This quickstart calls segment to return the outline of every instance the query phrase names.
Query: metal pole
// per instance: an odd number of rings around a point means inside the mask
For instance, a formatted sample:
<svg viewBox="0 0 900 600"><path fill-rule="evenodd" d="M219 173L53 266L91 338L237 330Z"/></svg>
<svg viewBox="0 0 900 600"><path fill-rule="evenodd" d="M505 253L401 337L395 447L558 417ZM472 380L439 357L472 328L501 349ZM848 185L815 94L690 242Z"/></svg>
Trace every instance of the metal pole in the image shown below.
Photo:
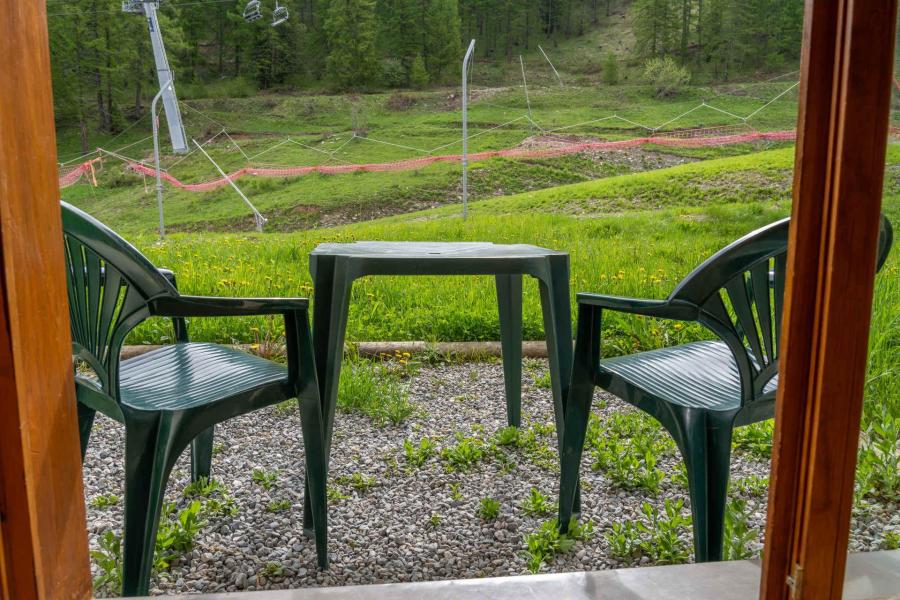
<svg viewBox="0 0 900 600"><path fill-rule="evenodd" d="M524 63L521 55L519 55L521 71L522 72L523 84L529 119L534 124L533 118L527 86L527 82L525 76Z"/></svg>
<svg viewBox="0 0 900 600"><path fill-rule="evenodd" d="M195 139L191 140L201 152L215 167L218 171L251 209L254 215L257 231L262 232L262 227L268 221L255 207L233 181L212 158Z"/></svg>
<svg viewBox="0 0 900 600"><path fill-rule="evenodd" d="M165 235L161 176L159 146L158 123L156 110L157 104L167 87L172 83L170 79L154 97L151 104L151 117L153 133L156 185L156 189L159 218L159 233L160 239L164 239Z"/></svg>
<svg viewBox="0 0 900 600"><path fill-rule="evenodd" d="M539 50L547 61L554 73L558 80L560 87L565 87L558 72L546 53L540 45L538 45Z"/></svg>
<svg viewBox="0 0 900 600"><path fill-rule="evenodd" d="M475 39L472 39L464 56L462 68L462 189L463 211L463 218L466 219L468 212L468 192L467 180L468 158L467 105L467 85L469 62L475 46Z"/></svg>
<svg viewBox="0 0 900 600"><path fill-rule="evenodd" d="M170 137L174 152L179 153L186 153L188 149L179 106L173 82L174 75L168 61L164 44L160 29L156 11L158 2L150 0L145 0L142 4L143 11L146 17L159 81L162 89L166 90L163 96L163 101ZM162 85L164 81L168 81L167 85Z"/></svg>

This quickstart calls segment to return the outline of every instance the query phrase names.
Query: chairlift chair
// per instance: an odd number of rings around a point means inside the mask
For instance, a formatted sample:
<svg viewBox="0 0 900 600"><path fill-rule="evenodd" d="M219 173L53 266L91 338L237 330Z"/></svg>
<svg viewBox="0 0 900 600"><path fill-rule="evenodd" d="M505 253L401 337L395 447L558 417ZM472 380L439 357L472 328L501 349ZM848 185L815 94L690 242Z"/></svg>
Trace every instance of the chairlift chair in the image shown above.
<svg viewBox="0 0 900 600"><path fill-rule="evenodd" d="M252 22L262 17L260 9L260 0L249 0L243 12L243 17L247 23Z"/></svg>
<svg viewBox="0 0 900 600"><path fill-rule="evenodd" d="M275 27L287 21L289 17L289 12L287 6L282 6L276 1L276 6L272 14L273 21L271 26Z"/></svg>

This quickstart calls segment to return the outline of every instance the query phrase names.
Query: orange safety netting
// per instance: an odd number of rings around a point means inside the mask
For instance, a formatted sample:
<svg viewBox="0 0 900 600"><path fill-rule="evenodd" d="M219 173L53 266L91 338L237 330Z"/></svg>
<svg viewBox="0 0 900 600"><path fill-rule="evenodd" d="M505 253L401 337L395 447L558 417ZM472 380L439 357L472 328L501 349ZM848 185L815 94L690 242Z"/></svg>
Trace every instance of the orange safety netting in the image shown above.
<svg viewBox="0 0 900 600"><path fill-rule="evenodd" d="M727 126L702 129L660 133L650 136L617 141L576 142L553 147L532 149L518 148L474 153L467 155L470 162L500 157L509 158L544 158L591 151L608 151L621 150L647 144L684 147L714 146L761 141L789 141L795 139L795 131L756 132L729 133L732 129ZM356 172L379 172L418 169L437 162L460 162L463 157L459 154L420 157L385 163L329 165L274 168L244 167L227 175L233 181L247 175L262 177L294 177L312 173L329 174L340 174ZM197 183L185 183L166 172L162 172L161 177L172 186L189 191L198 192L209 191L228 185L228 179L223 178ZM93 173L93 164L99 157L68 169L60 174L59 183L61 188L76 183L85 173ZM142 175L155 176L155 170L145 164L129 161L125 167Z"/></svg>

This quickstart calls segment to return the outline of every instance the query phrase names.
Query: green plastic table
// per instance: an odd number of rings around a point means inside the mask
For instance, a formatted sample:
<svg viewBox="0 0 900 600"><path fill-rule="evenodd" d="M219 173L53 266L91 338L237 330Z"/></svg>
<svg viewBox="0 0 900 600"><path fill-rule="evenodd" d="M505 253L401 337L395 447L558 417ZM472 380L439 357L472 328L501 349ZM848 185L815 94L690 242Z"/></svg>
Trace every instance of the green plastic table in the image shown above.
<svg viewBox="0 0 900 600"><path fill-rule="evenodd" d="M481 242L356 242L320 245L310 254L310 271L314 282L313 340L324 422L326 457L330 454L331 441L351 289L354 279L372 275L495 275L497 289L508 424L519 426L522 364L522 275L530 275L539 281L544 324L550 369L558 443L562 437L565 404L572 361L572 336L568 254L530 245L504 245ZM304 510L304 523L309 512Z"/></svg>

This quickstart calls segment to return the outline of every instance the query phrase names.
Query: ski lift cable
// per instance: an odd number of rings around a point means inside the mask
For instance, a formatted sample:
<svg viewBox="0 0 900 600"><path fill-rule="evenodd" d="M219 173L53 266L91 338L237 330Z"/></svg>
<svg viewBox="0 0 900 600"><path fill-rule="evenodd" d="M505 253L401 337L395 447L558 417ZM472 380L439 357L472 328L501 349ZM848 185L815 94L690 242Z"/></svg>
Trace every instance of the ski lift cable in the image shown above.
<svg viewBox="0 0 900 600"><path fill-rule="evenodd" d="M765 104L749 114L743 120L748 120L767 107L795 88L801 84L799 80L792 85L788 88L773 98Z"/></svg>
<svg viewBox="0 0 900 600"><path fill-rule="evenodd" d="M167 167L167 170L170 170L185 160L198 150L195 148L177 160L172 164ZM213 141L217 137L225 133L224 127L223 129L206 140L200 145L205 145Z"/></svg>
<svg viewBox="0 0 900 600"><path fill-rule="evenodd" d="M146 118L149 112L147 112L139 118L108 141L107 143L111 143L119 138L139 123L145 118ZM60 164L66 164L70 162L74 162L80 158L86 157L97 152L97 150L94 150L85 154L82 154L75 158L65 161ZM129 145L134 145L140 142L136 142ZM144 139L139 141L144 141L149 138Z"/></svg>
<svg viewBox="0 0 900 600"><path fill-rule="evenodd" d="M185 107L192 111L197 113L209 121L218 126L226 129L225 124L211 117L205 113L187 103L186 101L179 101L180 105Z"/></svg>
<svg viewBox="0 0 900 600"><path fill-rule="evenodd" d="M232 178L222 170L220 166L216 163L196 140L192 139L198 150L209 160L249 207L253 213L256 226L258 231L262 231L262 227L268 220L260 213L243 192L234 182Z"/></svg>
<svg viewBox="0 0 900 600"><path fill-rule="evenodd" d="M258 153L251 156L246 160L252 161L256 158L273 150L281 146L290 142L290 137L283 140L266 149L261 151Z"/></svg>
<svg viewBox="0 0 900 600"><path fill-rule="evenodd" d="M69 159L65 161L58 162L58 166L64 166L74 162L83 162L87 158L92 155L98 153L98 148L91 151L83 154L81 154L74 158Z"/></svg>
<svg viewBox="0 0 900 600"><path fill-rule="evenodd" d="M78 10L50 13L47 14L48 17L57 16L63 16L86 15L119 13L122 9L113 9L109 10L102 10L90 11ZM165 6L178 7L204 5L210 5L228 3L233 3L235 0L198 0L191 2L186 2L166 3Z"/></svg>
<svg viewBox="0 0 900 600"><path fill-rule="evenodd" d="M225 135L244 157L245 159L249 159L247 155L241 147L228 133L224 127L221 133Z"/></svg>
<svg viewBox="0 0 900 600"><path fill-rule="evenodd" d="M309 150L323 154L329 157L329 158L348 165L353 164L348 161L335 157L332 152L313 147L298 141L291 138L287 138L289 142L302 147Z"/></svg>

